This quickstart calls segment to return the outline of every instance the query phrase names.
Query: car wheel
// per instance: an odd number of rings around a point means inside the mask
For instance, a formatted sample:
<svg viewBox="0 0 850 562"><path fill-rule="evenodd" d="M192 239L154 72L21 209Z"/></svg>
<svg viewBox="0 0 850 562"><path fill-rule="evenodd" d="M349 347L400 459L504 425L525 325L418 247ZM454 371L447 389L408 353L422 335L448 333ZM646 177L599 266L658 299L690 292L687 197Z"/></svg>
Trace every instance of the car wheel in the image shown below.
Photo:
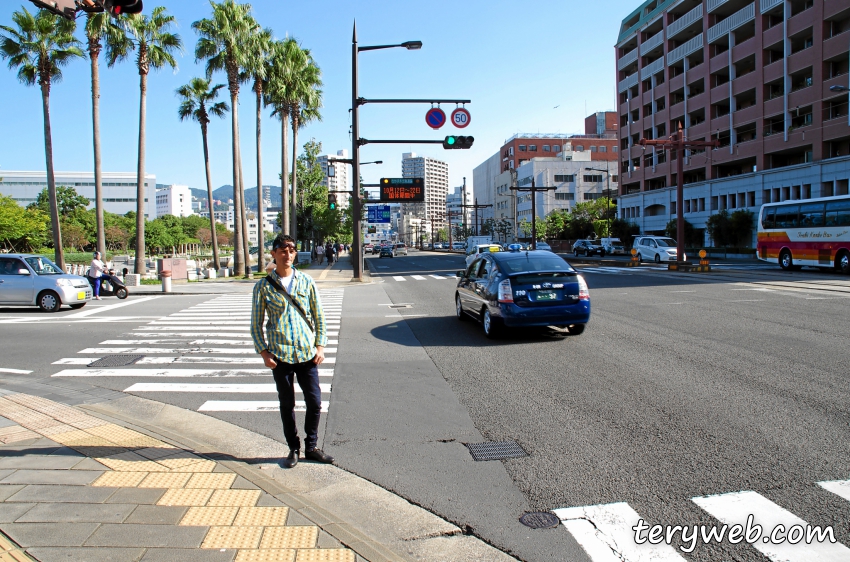
<svg viewBox="0 0 850 562"><path fill-rule="evenodd" d="M459 321L467 321L467 316L463 310L460 297L457 294L455 299L456 303L456 316Z"/></svg>
<svg viewBox="0 0 850 562"><path fill-rule="evenodd" d="M75 304L69 305L71 309L78 309L82 308L87 304L85 303L79 303Z"/></svg>
<svg viewBox="0 0 850 562"><path fill-rule="evenodd" d="M578 257L578 251L574 249L573 252L575 257Z"/></svg>
<svg viewBox="0 0 850 562"><path fill-rule="evenodd" d="M790 251L786 249L781 252L779 256L779 264L782 270L790 270L794 269L793 260L792 256Z"/></svg>
<svg viewBox="0 0 850 562"><path fill-rule="evenodd" d="M656 254L654 258L654 262L657 264L660 264L661 262L660 255L658 254Z"/></svg>
<svg viewBox="0 0 850 562"><path fill-rule="evenodd" d="M576 324L568 326L569 335L579 335L583 333L585 329L586 325L584 324Z"/></svg>
<svg viewBox="0 0 850 562"><path fill-rule="evenodd" d="M836 269L844 274L850 274L850 254L846 251L842 251L838 256L836 260Z"/></svg>
<svg viewBox="0 0 850 562"><path fill-rule="evenodd" d="M61 306L61 301L58 295L52 291L45 291L38 295L37 303L40 309L45 312L57 312Z"/></svg>
<svg viewBox="0 0 850 562"><path fill-rule="evenodd" d="M601 250L600 253L600 257L603 258L604 258L606 253L605 250Z"/></svg>
<svg viewBox="0 0 850 562"><path fill-rule="evenodd" d="M639 253L636 254L637 261L638 263L642 263L642 255Z"/></svg>
<svg viewBox="0 0 850 562"><path fill-rule="evenodd" d="M117 298L120 299L125 299L127 298L129 294L127 289L125 288L120 288L116 293Z"/></svg>
<svg viewBox="0 0 850 562"><path fill-rule="evenodd" d="M485 334L489 338L495 338L498 336L499 330L495 320L492 317L489 310L485 307L483 311L482 322Z"/></svg>

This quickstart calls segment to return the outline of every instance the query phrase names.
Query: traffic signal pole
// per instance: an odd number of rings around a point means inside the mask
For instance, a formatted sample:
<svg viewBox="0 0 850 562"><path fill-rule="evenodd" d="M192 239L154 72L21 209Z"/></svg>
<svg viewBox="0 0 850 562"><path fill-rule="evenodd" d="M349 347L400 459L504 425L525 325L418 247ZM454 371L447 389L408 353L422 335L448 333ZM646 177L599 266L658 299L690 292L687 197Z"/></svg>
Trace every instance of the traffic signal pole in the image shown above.
<svg viewBox="0 0 850 562"><path fill-rule="evenodd" d="M461 205L462 208L473 208L475 217L474 221L474 225L475 235L479 235L478 220L478 209L488 208L494 206L491 204L478 204L477 201L477 196L475 199L475 203L471 205Z"/></svg>
<svg viewBox="0 0 850 562"><path fill-rule="evenodd" d="M532 221L531 219L532 227L532 241L531 246L532 250L536 250L536 194L540 191L552 191L556 189L556 187L536 187L534 177L532 174L531 181L531 186L527 188L521 188L517 186L511 186L511 191L526 191L531 192L532 200Z"/></svg>

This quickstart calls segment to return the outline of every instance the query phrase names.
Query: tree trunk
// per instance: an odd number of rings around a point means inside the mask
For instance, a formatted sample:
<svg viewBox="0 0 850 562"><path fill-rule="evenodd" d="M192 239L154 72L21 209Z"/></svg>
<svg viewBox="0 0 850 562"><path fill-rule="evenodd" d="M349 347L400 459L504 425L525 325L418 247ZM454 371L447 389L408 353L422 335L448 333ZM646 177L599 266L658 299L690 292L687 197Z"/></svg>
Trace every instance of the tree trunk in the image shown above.
<svg viewBox="0 0 850 562"><path fill-rule="evenodd" d="M292 158L292 166L291 183L292 187L291 210L291 235L294 239L298 240L297 215L297 154L298 138L299 112L297 108L293 111L291 118L292 122L293 137Z"/></svg>
<svg viewBox="0 0 850 562"><path fill-rule="evenodd" d="M209 158L208 145L207 128L206 124L202 124L203 149L204 153L209 213L210 213L211 236L211 240L213 256L213 267L217 272L220 266L220 262L216 230L216 223L214 213L213 191L212 189L210 163Z"/></svg>
<svg viewBox="0 0 850 562"><path fill-rule="evenodd" d="M245 267L245 278L251 278L251 268L250 249L251 247L249 237L248 210L247 200L245 194L243 168L243 164L241 158L241 143L240 141L239 156L239 173L240 195L242 206L242 244Z"/></svg>
<svg viewBox="0 0 850 562"><path fill-rule="evenodd" d="M231 91L231 99L232 143L234 206L234 250L233 254L234 266L234 276L244 275L245 270L243 258L242 241L242 205L239 186L240 178L238 114L238 96L236 92Z"/></svg>
<svg viewBox="0 0 850 562"><path fill-rule="evenodd" d="M135 274L146 275L145 244L145 149L146 102L147 74L143 72L140 75L140 111L138 157L137 180L137 200L136 237Z"/></svg>
<svg viewBox="0 0 850 562"><path fill-rule="evenodd" d="M64 253L59 218L53 161L52 134L49 113L49 78L42 80L41 88L42 92L44 125L46 165L47 172L48 194L50 206L51 220L53 235L53 241L55 249L54 255L56 264L65 272L65 268Z"/></svg>
<svg viewBox="0 0 850 562"><path fill-rule="evenodd" d="M106 249L103 206L101 152L100 139L100 120L99 101L100 95L99 72L99 39L97 48L91 49L92 97L93 131L95 200L97 239L96 249L101 253L104 262ZM93 17L89 13L88 18Z"/></svg>
<svg viewBox="0 0 850 562"><path fill-rule="evenodd" d="M282 137L282 171L281 175L282 187L281 228L282 233L290 235L289 208L290 203L289 190L288 150L288 113L281 111Z"/></svg>
<svg viewBox="0 0 850 562"><path fill-rule="evenodd" d="M255 87L257 108L256 123L257 175L258 202L257 211L258 235L258 245L257 268L258 274L262 274L264 270L264 239L263 216L264 194L262 178L261 132L262 106L262 95L261 82L257 80L257 86Z"/></svg>

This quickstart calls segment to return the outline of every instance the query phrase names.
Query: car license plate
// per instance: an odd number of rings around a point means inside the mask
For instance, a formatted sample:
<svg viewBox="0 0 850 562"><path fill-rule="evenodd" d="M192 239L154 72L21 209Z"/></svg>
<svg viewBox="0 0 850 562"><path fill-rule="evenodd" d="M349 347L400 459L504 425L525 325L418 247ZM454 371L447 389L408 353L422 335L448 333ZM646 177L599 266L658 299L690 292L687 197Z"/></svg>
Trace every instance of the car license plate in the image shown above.
<svg viewBox="0 0 850 562"><path fill-rule="evenodd" d="M85 300L86 298L86 293L84 292L79 292L77 295L77 299L80 300Z"/></svg>
<svg viewBox="0 0 850 562"><path fill-rule="evenodd" d="M557 300L557 293L554 291L538 291L536 294L536 299L539 303L539 301L548 301Z"/></svg>

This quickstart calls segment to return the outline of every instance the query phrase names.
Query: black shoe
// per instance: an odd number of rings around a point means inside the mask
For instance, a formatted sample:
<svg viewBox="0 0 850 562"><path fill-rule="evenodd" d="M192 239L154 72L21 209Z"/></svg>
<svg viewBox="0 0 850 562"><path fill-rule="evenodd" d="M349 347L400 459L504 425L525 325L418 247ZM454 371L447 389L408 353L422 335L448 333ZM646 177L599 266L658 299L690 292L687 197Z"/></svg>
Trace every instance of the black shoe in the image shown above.
<svg viewBox="0 0 850 562"><path fill-rule="evenodd" d="M315 449L305 451L305 459L306 459L321 463L330 464L334 462L334 458L317 448Z"/></svg>
<svg viewBox="0 0 850 562"><path fill-rule="evenodd" d="M299 449L293 449L290 453L287 458L287 463L286 468L293 468L297 465L299 458Z"/></svg>

